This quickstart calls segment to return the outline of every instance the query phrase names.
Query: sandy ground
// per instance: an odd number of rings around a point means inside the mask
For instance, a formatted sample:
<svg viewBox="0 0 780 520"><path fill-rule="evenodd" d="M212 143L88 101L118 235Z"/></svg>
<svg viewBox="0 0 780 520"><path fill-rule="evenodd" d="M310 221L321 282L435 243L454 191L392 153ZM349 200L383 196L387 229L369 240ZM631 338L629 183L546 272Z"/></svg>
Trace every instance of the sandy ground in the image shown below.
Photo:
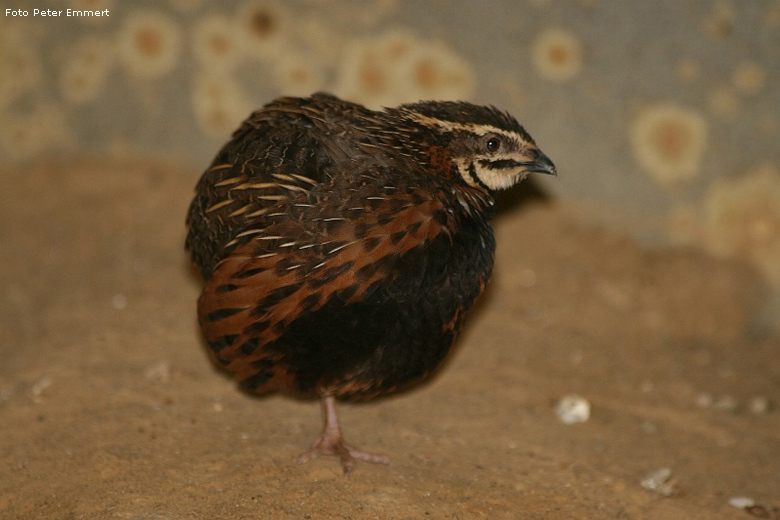
<svg viewBox="0 0 780 520"><path fill-rule="evenodd" d="M719 262L693 251L643 250L628 239L585 225L565 205L525 198L508 203L497 219L498 257L494 280L444 369L431 382L405 394L363 405L343 405L341 415L348 439L361 447L392 455L390 467L362 464L346 479L335 459L327 457L301 466L294 462L320 429L320 406L280 396L259 399L246 396L209 364L196 329L194 305L200 287L182 250L184 214L198 173L176 165L84 161L64 165L51 162L1 175L0 211L0 518L243 519L359 519L584 518L663 519L780 517L780 380L780 342L752 319L764 296L751 271ZM553 410L558 399L572 393L587 397L593 408L587 423L561 424ZM642 488L640 480L661 467L671 468L670 497ZM728 505L733 496L753 497L760 505L747 512Z"/></svg>

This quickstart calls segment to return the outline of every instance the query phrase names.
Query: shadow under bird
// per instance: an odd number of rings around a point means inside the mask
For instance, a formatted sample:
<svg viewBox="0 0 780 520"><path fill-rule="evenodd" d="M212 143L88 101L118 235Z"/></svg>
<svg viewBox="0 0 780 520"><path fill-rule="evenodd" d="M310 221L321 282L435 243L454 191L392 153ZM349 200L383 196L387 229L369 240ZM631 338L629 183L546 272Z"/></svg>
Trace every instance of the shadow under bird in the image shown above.
<svg viewBox="0 0 780 520"><path fill-rule="evenodd" d="M279 98L249 116L219 153L199 181L188 213L186 246L206 281L198 303L198 320L212 360L236 378L243 389L260 394L275 391L322 400L325 426L310 450L299 458L302 463L324 454L337 455L346 474L352 471L356 460L387 463L389 458L359 450L345 443L337 418L334 400L365 400L404 388L430 375L444 359L461 329L468 311L485 287L493 267L495 242L490 220L496 191L510 188L532 172L556 175L555 166L518 122L503 110L468 103L427 101L374 111L321 92L308 98Z"/></svg>

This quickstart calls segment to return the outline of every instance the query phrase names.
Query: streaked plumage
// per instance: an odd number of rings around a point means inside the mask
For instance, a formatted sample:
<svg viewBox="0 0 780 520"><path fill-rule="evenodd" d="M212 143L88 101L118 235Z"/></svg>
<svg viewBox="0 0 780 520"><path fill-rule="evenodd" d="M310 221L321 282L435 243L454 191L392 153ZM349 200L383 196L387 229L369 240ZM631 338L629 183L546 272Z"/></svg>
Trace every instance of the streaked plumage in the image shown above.
<svg viewBox="0 0 780 520"><path fill-rule="evenodd" d="M234 134L199 181L187 220L189 230L186 245L206 281L198 306L199 321L213 361L235 376L244 390L260 393L275 391L323 399L327 427L305 460L322 453L338 454L347 473L353 468L353 457L383 463L387 459L354 450L343 444L332 399L367 399L405 387L424 378L439 365L451 347L471 306L484 288L493 266L494 238L489 222L495 190L512 186L530 172L556 173L554 167L514 118L496 109L457 102L422 102L377 112L321 93L311 98L280 98L252 114Z"/></svg>

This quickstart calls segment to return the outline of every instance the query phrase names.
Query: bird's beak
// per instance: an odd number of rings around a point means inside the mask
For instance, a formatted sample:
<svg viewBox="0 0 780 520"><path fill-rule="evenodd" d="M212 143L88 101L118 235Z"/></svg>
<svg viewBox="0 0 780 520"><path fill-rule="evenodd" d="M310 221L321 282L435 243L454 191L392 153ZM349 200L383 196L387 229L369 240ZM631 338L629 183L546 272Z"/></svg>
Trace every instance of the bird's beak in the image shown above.
<svg viewBox="0 0 780 520"><path fill-rule="evenodd" d="M557 176L557 169L551 160L543 153L539 149L534 150L532 160L527 163L526 170L531 173L539 173Z"/></svg>

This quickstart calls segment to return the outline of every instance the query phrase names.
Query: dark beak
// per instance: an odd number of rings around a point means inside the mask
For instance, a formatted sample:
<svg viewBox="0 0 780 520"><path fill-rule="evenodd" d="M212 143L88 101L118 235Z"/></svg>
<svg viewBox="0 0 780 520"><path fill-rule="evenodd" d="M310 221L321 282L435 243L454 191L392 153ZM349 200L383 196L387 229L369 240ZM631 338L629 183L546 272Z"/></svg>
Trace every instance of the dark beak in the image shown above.
<svg viewBox="0 0 780 520"><path fill-rule="evenodd" d="M551 160L543 153L538 149L533 152L533 159L527 163L526 168L528 172L535 173L539 173L557 176L557 169Z"/></svg>

